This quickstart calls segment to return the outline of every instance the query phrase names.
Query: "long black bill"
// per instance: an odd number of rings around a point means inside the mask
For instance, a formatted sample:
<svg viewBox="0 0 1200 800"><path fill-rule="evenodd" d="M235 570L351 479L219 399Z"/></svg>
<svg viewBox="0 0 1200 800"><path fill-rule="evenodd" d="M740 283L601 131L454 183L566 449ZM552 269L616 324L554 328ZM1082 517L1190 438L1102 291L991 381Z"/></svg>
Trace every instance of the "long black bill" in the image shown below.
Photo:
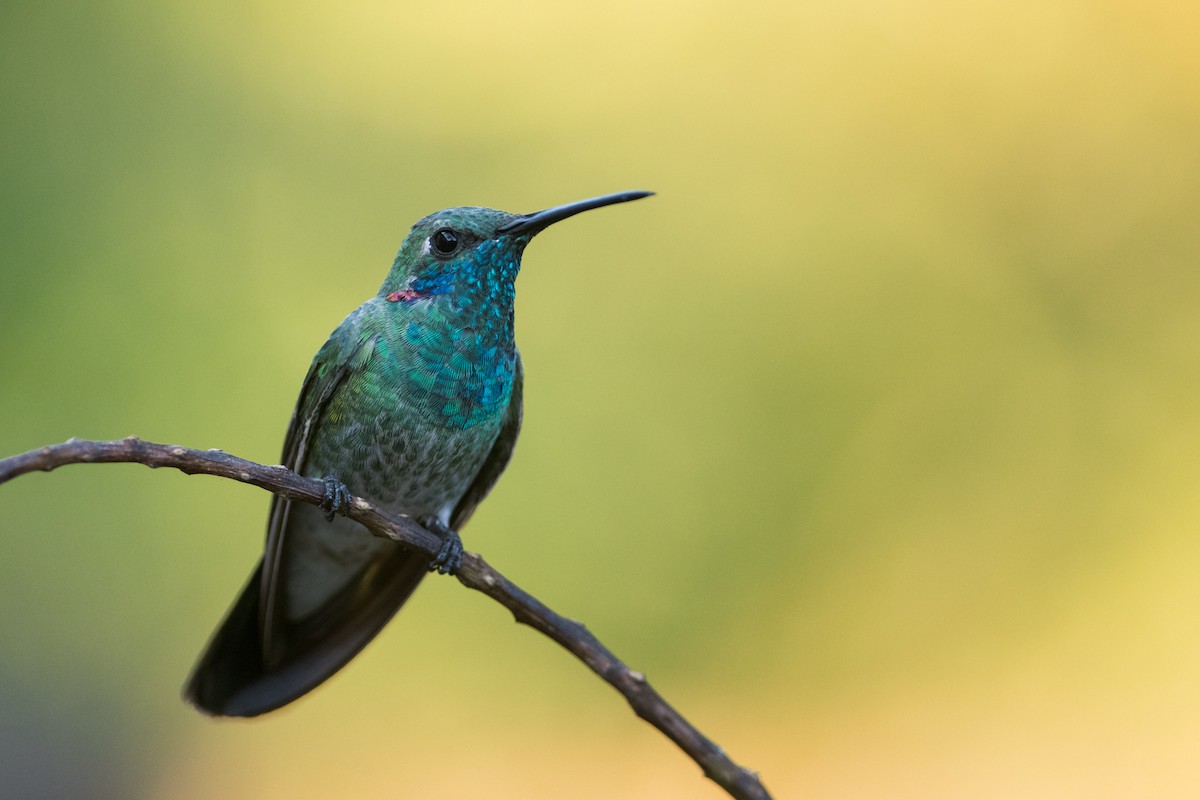
<svg viewBox="0 0 1200 800"><path fill-rule="evenodd" d="M497 233L508 234L537 233L549 225L585 211L609 205L631 201L653 195L651 191L628 191L583 200L520 216L502 225L497 229Z"/></svg>

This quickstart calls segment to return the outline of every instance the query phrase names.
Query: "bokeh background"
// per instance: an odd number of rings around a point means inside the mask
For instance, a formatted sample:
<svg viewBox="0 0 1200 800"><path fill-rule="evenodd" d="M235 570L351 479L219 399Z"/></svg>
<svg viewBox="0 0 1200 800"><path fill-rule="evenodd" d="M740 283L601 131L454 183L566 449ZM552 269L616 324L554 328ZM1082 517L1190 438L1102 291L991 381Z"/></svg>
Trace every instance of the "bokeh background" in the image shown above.
<svg viewBox="0 0 1200 800"><path fill-rule="evenodd" d="M302 375L327 333L379 284L410 222L445 205L480 204L522 212L609 191L648 188L660 195L558 225L530 246L518 290L518 335L527 368L526 425L513 465L463 537L524 587L593 630L781 798L1188 798L1200 795L1200 265L1200 12L1184 3L1122 0L694 3L385 2L16 3L0 11L0 455L67 439L138 435L275 462ZM719 789L577 662L453 580L431 580L361 658L307 700L255 722L210 721L178 699L190 665L258 557L269 499L259 489L117 464L23 477L0 490L0 796L18 798L721 798Z"/></svg>

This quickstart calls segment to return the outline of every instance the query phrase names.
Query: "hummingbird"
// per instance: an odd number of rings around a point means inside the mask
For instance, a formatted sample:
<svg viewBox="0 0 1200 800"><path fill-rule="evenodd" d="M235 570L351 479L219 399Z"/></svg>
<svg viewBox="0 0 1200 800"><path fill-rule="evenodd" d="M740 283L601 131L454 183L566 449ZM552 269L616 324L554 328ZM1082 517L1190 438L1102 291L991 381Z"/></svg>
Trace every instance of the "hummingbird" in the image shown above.
<svg viewBox="0 0 1200 800"><path fill-rule="evenodd" d="M404 240L378 293L349 314L318 351L308 371L285 438L282 464L303 475L323 480L326 489L320 507L273 496L263 557L208 644L184 688L184 697L202 711L217 716L252 717L284 706L318 686L353 658L399 610L429 571L452 575L462 561L459 531L494 485L510 460L522 421L523 366L514 341L514 286L525 247L545 227L584 211L643 198L652 192L631 191L592 198L523 215L476 207L448 208L418 220ZM336 512L349 503L352 491L386 510L414 518L443 539L435 559L380 538Z"/></svg>

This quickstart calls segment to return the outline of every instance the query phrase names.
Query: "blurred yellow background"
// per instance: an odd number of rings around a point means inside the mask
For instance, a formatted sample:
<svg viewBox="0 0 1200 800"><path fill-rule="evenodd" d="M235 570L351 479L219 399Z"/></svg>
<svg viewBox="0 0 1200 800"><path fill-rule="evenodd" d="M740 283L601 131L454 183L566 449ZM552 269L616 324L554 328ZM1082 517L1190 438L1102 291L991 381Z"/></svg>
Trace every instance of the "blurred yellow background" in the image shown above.
<svg viewBox="0 0 1200 800"><path fill-rule="evenodd" d="M274 462L309 358L347 311L375 292L408 225L442 206L486 205L520 212L620 189L656 189L657 198L585 215L550 230L529 248L518 290L517 329L527 371L525 427L511 468L463 534L466 544L557 610L580 619L781 798L1189 798L1200 796L1200 58L1197 9L1171 2L537 3L8 3L0 14L0 332L0 456L63 440L138 435ZM91 466L22 478L0 488L0 796L18 798L721 798L722 793L580 664L453 580L430 580L376 642L334 680L291 708L249 723L207 720L178 699L187 670L259 556L269 498L252 487L132 466Z"/></svg>

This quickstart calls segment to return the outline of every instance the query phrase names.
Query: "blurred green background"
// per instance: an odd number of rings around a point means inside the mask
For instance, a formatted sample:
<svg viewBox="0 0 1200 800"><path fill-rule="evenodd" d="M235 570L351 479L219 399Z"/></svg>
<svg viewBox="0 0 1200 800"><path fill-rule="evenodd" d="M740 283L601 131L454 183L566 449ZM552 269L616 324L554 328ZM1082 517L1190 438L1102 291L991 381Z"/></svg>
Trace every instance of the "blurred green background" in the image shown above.
<svg viewBox="0 0 1200 800"><path fill-rule="evenodd" d="M614 190L653 188L657 198L576 218L533 243L518 288L518 337L526 367L526 425L512 467L464 533L465 543L559 611L580 619L781 798L1192 798L1200 791L1200 107L1199 11L1176 2L955 2L547 3L17 3L0 11L0 455L63 440L137 435L274 462L308 360L343 315L376 290L408 225L436 208L474 203L522 212ZM248 723L203 719L177 696L191 663L258 558L269 500L262 491L222 481L117 464L23 477L0 490L0 796L19 798L223 798L426 797L721 798L720 790L579 664L452 580L430 580L373 646L328 685L285 711Z"/></svg>

